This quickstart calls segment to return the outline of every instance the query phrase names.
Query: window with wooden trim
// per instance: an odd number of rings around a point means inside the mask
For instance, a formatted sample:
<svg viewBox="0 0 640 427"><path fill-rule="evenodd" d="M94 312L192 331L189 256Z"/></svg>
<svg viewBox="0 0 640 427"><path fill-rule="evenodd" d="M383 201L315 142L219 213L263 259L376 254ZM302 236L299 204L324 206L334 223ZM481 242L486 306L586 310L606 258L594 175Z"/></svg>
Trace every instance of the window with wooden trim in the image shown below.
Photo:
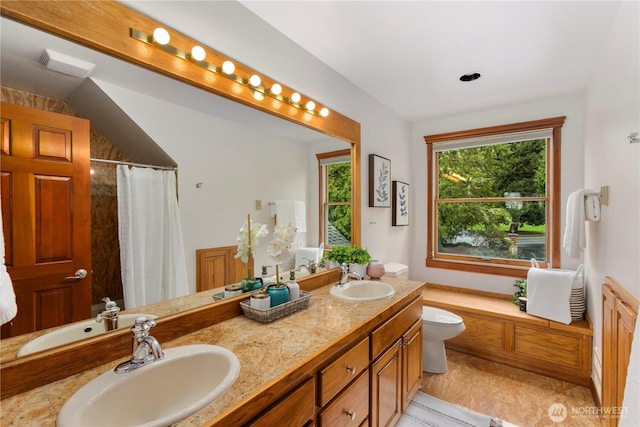
<svg viewBox="0 0 640 427"><path fill-rule="evenodd" d="M560 164L561 130L564 117L548 119L426 136L428 181L427 186L428 225L426 266L524 278L533 257L543 266L551 265L559 267L560 255Z"/></svg>
<svg viewBox="0 0 640 427"><path fill-rule="evenodd" d="M351 245L352 239L352 202L351 179L351 150L340 150L332 152L316 154L319 166L320 200L320 240L329 248L335 245Z"/></svg>

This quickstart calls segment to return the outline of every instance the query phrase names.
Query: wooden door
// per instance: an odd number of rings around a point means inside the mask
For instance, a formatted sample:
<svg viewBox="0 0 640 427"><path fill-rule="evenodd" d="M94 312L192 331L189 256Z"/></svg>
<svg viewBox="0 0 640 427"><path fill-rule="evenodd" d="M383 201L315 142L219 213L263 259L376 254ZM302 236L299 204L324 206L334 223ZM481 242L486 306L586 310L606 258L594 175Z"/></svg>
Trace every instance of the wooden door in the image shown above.
<svg viewBox="0 0 640 427"><path fill-rule="evenodd" d="M418 390L422 388L422 319L419 319L402 338L402 354L403 376L402 411L406 409Z"/></svg>
<svg viewBox="0 0 640 427"><path fill-rule="evenodd" d="M370 420L373 427L394 425L401 416L402 408L402 380L401 347L402 342L399 338L377 361L373 363L371 370L371 399Z"/></svg>
<svg viewBox="0 0 640 427"><path fill-rule="evenodd" d="M1 171L2 191L1 196L7 266L14 285L19 312L13 321L2 326L2 337L9 337L91 317L90 224L89 121L75 117L3 103L1 107L2 144ZM80 278L82 271L86 271L86 277Z"/></svg>

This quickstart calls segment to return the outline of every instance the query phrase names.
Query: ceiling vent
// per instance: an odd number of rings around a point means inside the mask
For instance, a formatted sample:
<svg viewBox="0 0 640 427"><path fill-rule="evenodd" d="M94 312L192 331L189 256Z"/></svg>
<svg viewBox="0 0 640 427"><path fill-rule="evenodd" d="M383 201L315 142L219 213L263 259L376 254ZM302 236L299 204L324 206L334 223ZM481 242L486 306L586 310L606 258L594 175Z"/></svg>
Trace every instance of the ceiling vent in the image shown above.
<svg viewBox="0 0 640 427"><path fill-rule="evenodd" d="M48 69L58 72L76 77L84 78L88 76L95 66L95 64L72 57L49 49L45 49L40 58L39 62Z"/></svg>

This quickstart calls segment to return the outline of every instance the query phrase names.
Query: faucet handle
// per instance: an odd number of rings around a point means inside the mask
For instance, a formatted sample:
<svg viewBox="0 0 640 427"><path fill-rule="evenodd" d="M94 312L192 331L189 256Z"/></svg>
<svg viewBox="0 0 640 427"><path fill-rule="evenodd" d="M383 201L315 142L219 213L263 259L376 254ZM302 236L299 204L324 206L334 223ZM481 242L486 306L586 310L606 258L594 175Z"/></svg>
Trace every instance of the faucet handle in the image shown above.
<svg viewBox="0 0 640 427"><path fill-rule="evenodd" d="M135 323L131 330L134 336L140 339L149 336L149 332L151 328L156 326L156 322L152 319L148 319L144 316L139 316L141 317L136 318Z"/></svg>
<svg viewBox="0 0 640 427"><path fill-rule="evenodd" d="M344 274L346 274L348 272L349 268L347 264L346 263L342 263L340 267L341 272Z"/></svg>

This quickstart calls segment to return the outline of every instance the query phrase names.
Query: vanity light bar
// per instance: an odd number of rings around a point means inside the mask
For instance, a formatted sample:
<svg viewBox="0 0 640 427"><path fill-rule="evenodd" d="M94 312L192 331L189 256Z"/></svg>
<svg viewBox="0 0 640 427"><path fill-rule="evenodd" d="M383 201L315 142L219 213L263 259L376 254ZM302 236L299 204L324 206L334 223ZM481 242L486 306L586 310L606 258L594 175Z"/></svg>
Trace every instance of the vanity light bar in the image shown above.
<svg viewBox="0 0 640 427"><path fill-rule="evenodd" d="M261 79L257 74L253 74L248 78L243 78L235 74L235 65L230 61L226 61L219 67L206 61L206 52L203 53L204 49L199 45L194 46L191 52L184 51L169 44L170 37L167 31L161 28L156 29L151 36L141 31L131 28L130 33L131 37L139 41L156 47L168 53L184 60L189 61L209 71L220 75L235 82L248 87L253 95L254 99L261 101L266 95L281 102L288 104L309 114L325 117L329 116L329 109L324 107L317 111L315 101L309 100L304 104L299 93L293 92L289 97L282 95L282 86L276 83L269 88L265 87ZM162 36L162 40L158 40L153 36L157 33Z"/></svg>

